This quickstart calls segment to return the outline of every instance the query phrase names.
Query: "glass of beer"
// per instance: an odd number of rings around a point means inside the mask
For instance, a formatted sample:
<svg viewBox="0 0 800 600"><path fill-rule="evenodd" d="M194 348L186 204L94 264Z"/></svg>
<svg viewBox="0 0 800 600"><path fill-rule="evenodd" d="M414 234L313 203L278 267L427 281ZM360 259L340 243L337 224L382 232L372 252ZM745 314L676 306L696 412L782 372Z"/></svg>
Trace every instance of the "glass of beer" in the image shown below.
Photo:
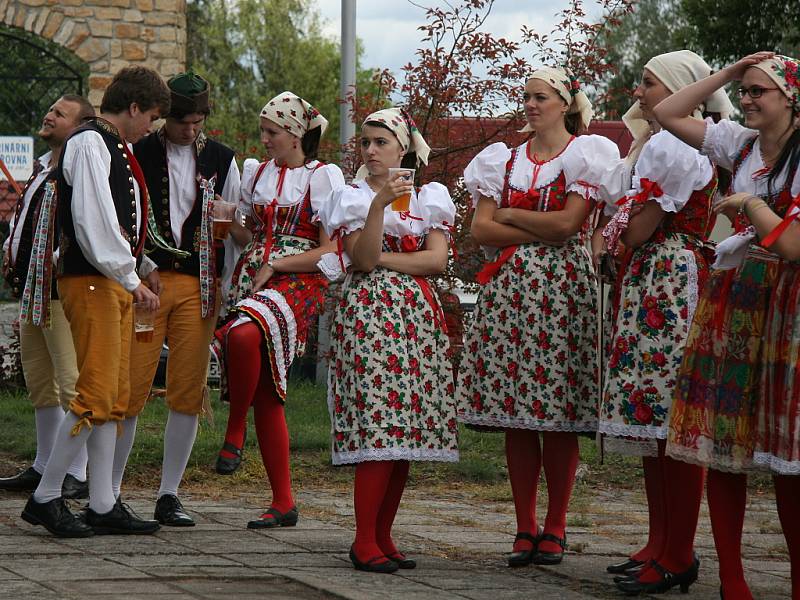
<svg viewBox="0 0 800 600"><path fill-rule="evenodd" d="M146 303L133 303L134 328L135 338L137 342L149 343L152 342L154 333L154 324L156 311L150 310Z"/></svg>
<svg viewBox="0 0 800 600"><path fill-rule="evenodd" d="M393 180L395 173L401 173L399 180L406 182L413 185L415 173L415 169L401 168L388 168L389 180ZM397 197L392 201L391 206L392 210L398 212L409 212L410 208L411 193L407 193Z"/></svg>
<svg viewBox="0 0 800 600"><path fill-rule="evenodd" d="M215 240L224 240L229 233L237 206L237 204L220 200L214 201L213 220L213 236Z"/></svg>

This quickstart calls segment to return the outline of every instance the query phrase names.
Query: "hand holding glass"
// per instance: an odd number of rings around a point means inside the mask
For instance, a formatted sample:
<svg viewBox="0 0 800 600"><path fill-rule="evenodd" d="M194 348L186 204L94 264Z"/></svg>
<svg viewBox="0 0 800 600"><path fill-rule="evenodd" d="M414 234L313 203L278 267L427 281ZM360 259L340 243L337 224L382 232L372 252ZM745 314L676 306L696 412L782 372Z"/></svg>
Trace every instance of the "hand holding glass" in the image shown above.
<svg viewBox="0 0 800 600"><path fill-rule="evenodd" d="M133 313L135 338L137 342L149 343L153 341L154 326L156 311L149 310L147 304L143 303L133 303Z"/></svg>
<svg viewBox="0 0 800 600"><path fill-rule="evenodd" d="M224 240L227 236L231 227L234 215L237 208L237 204L220 200L214 201L213 220L213 236L215 240Z"/></svg>
<svg viewBox="0 0 800 600"><path fill-rule="evenodd" d="M399 181L403 181L413 185L415 174L415 169L401 168L388 168L389 179L392 180L395 174L399 173L403 174L398 179ZM411 192L397 197L392 201L391 206L392 210L398 212L408 212L410 209Z"/></svg>

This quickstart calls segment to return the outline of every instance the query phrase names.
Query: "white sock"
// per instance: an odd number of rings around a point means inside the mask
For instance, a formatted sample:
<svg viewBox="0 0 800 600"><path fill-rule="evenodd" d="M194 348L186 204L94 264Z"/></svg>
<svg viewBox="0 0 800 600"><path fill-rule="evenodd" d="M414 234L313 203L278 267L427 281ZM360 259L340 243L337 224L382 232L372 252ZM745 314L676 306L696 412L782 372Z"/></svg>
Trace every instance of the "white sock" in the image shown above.
<svg viewBox="0 0 800 600"><path fill-rule="evenodd" d="M60 497L64 478L68 468L80 451L85 446L92 431L88 426L83 426L78 434L73 436L71 430L80 420L74 413L70 412L63 418L55 442L41 480L33 496L35 502L44 503Z"/></svg>
<svg viewBox="0 0 800 600"><path fill-rule="evenodd" d="M177 491L190 456L196 436L199 419L198 415L189 415L170 410L165 430L164 441L164 452L161 483L158 495L159 499L164 494L177 495Z"/></svg>
<svg viewBox="0 0 800 600"><path fill-rule="evenodd" d="M121 421L122 433L116 440L113 457L112 486L113 492L115 499L120 496L121 484L126 466L135 438L138 416L132 416Z"/></svg>
<svg viewBox="0 0 800 600"><path fill-rule="evenodd" d="M112 488L112 470L114 462L114 451L117 427L116 422L110 421L100 425L95 425L86 443L88 455L89 470L91 474L89 481L89 508L99 514L106 514L114 507L115 499Z"/></svg>
<svg viewBox="0 0 800 600"><path fill-rule="evenodd" d="M33 466L34 470L41 474L43 474L54 445L59 428L64 418L64 410L59 406L35 408L35 420L37 447L36 456Z"/></svg>
<svg viewBox="0 0 800 600"><path fill-rule="evenodd" d="M87 478L87 473L88 453L85 445L79 452L66 472L71 475L81 482L85 482Z"/></svg>

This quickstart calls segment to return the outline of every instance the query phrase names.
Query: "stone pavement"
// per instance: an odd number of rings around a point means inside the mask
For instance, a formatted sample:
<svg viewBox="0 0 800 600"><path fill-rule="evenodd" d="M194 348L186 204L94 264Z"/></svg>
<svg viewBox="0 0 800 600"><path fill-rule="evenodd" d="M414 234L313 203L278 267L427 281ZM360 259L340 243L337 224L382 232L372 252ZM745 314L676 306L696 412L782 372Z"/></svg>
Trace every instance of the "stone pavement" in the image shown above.
<svg viewBox="0 0 800 600"><path fill-rule="evenodd" d="M387 576L355 572L347 557L353 526L351 498L346 491L308 490L298 496L302 519L295 528L251 532L243 526L263 508L257 495L241 495L229 501L185 494L183 502L199 523L191 529L164 528L154 536L106 536L75 540L53 538L41 528L28 525L18 518L26 498L0 491L0 598L33 600L121 598L125 600L252 599L260 598L301 599L343 598L354 599L474 599L501 600L513 598L556 597L560 600L620 598L603 568L636 548L645 538L647 515L642 496L634 492L598 492L592 501L571 514L568 529L570 551L559 567L508 569L504 564L513 536L513 510L510 503L487 502L460 490L434 495L420 489L408 491L399 513L395 536L400 547L419 562L418 568ZM790 597L788 560L772 498L754 495L748 508L744 541L745 569L756 599L771 600ZM701 600L717 598L717 567L704 504L696 548L702 562L700 579L686 598ZM125 499L142 515L150 515L154 505L149 493L125 492ZM676 588L665 597L680 595Z"/></svg>

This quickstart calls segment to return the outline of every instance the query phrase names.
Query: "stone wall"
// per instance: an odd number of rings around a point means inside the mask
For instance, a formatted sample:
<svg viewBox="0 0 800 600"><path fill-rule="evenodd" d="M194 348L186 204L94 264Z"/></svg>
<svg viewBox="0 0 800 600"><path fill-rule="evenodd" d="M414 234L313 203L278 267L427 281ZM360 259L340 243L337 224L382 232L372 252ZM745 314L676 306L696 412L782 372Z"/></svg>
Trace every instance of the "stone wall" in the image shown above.
<svg viewBox="0 0 800 600"><path fill-rule="evenodd" d="M88 98L98 108L103 92L117 70L132 64L142 64L157 69L165 79L184 69L186 50L186 0L0 0L0 17L5 25L18 27L52 41L70 50L88 64L90 72Z"/></svg>

